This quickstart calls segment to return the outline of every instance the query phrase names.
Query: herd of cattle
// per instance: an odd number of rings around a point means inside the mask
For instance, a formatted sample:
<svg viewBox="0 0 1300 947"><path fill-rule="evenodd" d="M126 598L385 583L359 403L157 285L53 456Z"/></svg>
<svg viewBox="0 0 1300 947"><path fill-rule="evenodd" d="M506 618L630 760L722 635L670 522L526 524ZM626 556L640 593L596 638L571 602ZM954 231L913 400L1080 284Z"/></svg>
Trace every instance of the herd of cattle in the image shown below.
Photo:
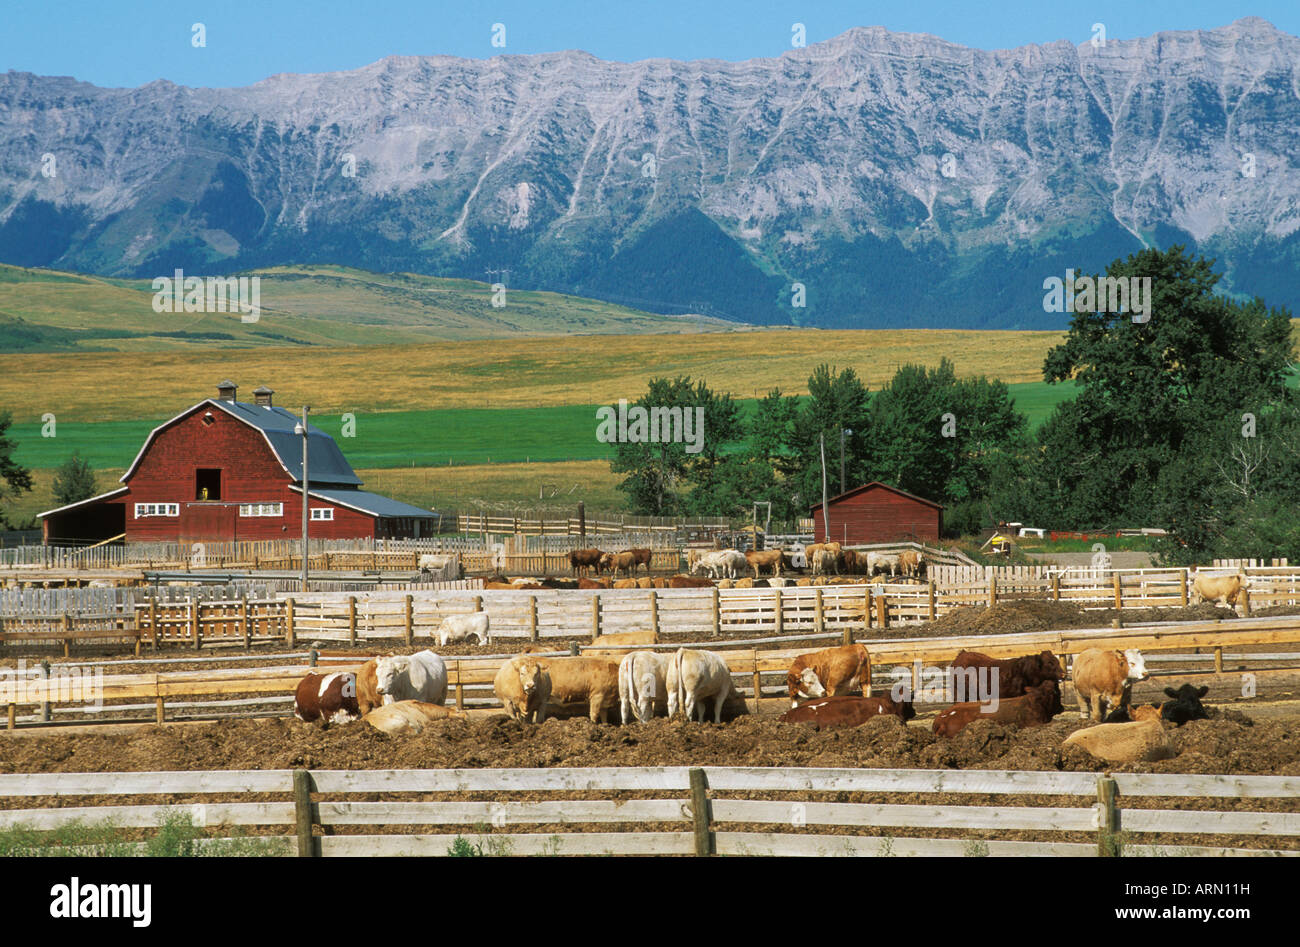
<svg viewBox="0 0 1300 947"><path fill-rule="evenodd" d="M494 678L493 689L509 717L538 724L551 715L586 714L592 722L605 723L616 705L624 725L658 716L703 721L710 709L715 723L747 711L724 657L714 652L682 647L671 653L636 649L615 660L620 652L595 648L583 657L546 657L526 651L504 661ZM388 733L418 732L430 720L464 716L445 705L449 681L445 661L431 650L371 659L357 672L310 673L297 685L294 715L307 722L344 723L363 720ZM1206 687L1166 688L1164 704L1130 707L1131 685L1149 678L1141 652L1089 649L1076 656L1070 671L1081 716L1096 724L1066 739L1105 759L1117 759L1116 753L1146 753L1163 744L1164 721L1176 726L1208 716L1201 702ZM931 729L940 736L951 737L976 720L985 719L1022 728L1045 725L1063 711L1059 688L1067 673L1052 651L1003 660L963 649L947 670L946 695L977 694L982 699L955 703L936 714ZM869 655L864 644L850 644L796 656L787 672L787 690L792 706L780 719L824 729L854 727L880 715L894 715L904 722L916 716L912 693L895 685L889 696L871 696ZM597 645L649 644L642 631L598 638ZM980 680L994 683L992 693L976 688Z"/></svg>

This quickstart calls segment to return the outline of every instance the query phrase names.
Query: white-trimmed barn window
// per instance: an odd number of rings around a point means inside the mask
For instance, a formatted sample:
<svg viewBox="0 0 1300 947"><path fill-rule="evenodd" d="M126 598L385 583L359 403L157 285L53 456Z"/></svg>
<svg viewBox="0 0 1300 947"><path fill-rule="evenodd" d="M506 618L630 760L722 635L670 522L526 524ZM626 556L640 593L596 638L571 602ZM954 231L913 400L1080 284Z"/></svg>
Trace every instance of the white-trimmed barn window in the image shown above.
<svg viewBox="0 0 1300 947"><path fill-rule="evenodd" d="M167 516L172 517L179 516L179 503L135 503L135 519L157 516Z"/></svg>
<svg viewBox="0 0 1300 947"><path fill-rule="evenodd" d="M251 504L241 504L239 508L239 516L244 517L276 517L283 516L283 503L253 503Z"/></svg>
<svg viewBox="0 0 1300 947"><path fill-rule="evenodd" d="M334 508L311 508L310 513L310 519L313 521L332 521L334 518Z"/></svg>

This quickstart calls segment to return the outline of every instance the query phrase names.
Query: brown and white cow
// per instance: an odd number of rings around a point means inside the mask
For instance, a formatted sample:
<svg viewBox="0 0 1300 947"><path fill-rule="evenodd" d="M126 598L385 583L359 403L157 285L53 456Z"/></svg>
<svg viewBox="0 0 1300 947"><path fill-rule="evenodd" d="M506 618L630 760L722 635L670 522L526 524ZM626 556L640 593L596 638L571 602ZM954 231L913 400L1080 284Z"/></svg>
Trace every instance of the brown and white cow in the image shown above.
<svg viewBox="0 0 1300 947"><path fill-rule="evenodd" d="M1087 649L1078 655L1073 664L1071 675L1076 691L1080 716L1100 722L1107 711L1129 706L1132 683L1149 679L1142 654L1138 649L1118 650Z"/></svg>
<svg viewBox="0 0 1300 947"><path fill-rule="evenodd" d="M877 716L888 715L897 716L904 722L916 716L912 701L896 702L889 697L866 697L840 696L823 698L807 702L786 712L780 719L784 722L808 724L819 730L856 727Z"/></svg>
<svg viewBox="0 0 1300 947"><path fill-rule="evenodd" d="M310 673L299 682L295 693L294 716L308 723L319 722L324 726L334 723L347 723L361 719L357 698L356 675L351 672L334 672L322 674Z"/></svg>
<svg viewBox="0 0 1300 947"><path fill-rule="evenodd" d="M941 736L951 737L975 720L987 719L1000 723L1024 728L1044 725L1050 722L1055 715L1062 712L1058 683L1054 680L1047 680L1036 686L1028 689L1023 696L1019 697L982 703L972 702L957 703L938 714L932 724L933 732Z"/></svg>
<svg viewBox="0 0 1300 947"><path fill-rule="evenodd" d="M798 655L792 662L787 674L788 694L794 707L798 706L798 700L847 695L855 688L865 696L869 667L868 652L863 644L850 644Z"/></svg>

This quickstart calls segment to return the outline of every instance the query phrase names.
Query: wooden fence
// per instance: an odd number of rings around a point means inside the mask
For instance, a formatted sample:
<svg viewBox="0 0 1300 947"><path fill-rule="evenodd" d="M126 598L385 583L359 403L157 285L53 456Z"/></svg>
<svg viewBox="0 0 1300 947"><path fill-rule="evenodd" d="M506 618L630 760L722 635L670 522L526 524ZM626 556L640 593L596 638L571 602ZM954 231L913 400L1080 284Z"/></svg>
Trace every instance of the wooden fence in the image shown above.
<svg viewBox="0 0 1300 947"><path fill-rule="evenodd" d="M602 519L600 513L580 520L576 517L535 518L512 516L497 516L481 514L459 515L457 519L457 531L463 533L525 534L540 535L578 535L581 529L592 535L634 532L651 533L673 533L692 530L727 530L731 522L725 518L699 518L657 517L615 514Z"/></svg>
<svg viewBox="0 0 1300 947"><path fill-rule="evenodd" d="M1300 643L1300 617L1215 622L1188 622L1126 628L1079 629L1011 634L861 641L869 653L868 682L887 687L910 676L913 691L921 694L923 666L947 665L961 649L977 650L1001 659L1049 649L1064 659L1089 648L1140 648L1154 667L1167 661L1186 665L1174 671L1153 670L1153 677L1177 675L1180 679L1247 671L1258 676L1300 671L1299 653L1235 654L1232 649L1253 645ZM223 709L244 714L274 704L285 713L296 685L310 668L301 664L266 667L105 675L102 663L94 685L100 709L86 710L81 694L65 696L60 679L11 681L0 671L0 704L9 704L9 727L18 724L18 707L55 703L54 713L103 719L105 713L151 710L159 724L180 709L189 714ZM761 710L758 701L773 698L786 705L785 675L795 655L845 640L840 634L797 634L805 643L798 647L782 647L791 637L666 642L652 647L661 650L693 645L720 652L737 681L737 692L754 700L754 712ZM459 709L499 707L491 685L502 662L512 655L504 653L467 657L446 656L450 693ZM341 671L356 671L369 655L346 651L316 655L316 666ZM274 614L258 614L255 603L248 603L247 612L221 618L239 632L260 622L272 632L280 628ZM648 645L609 647L613 655ZM92 668L93 662L58 667ZM186 627L178 625L174 633L184 635ZM38 720L51 719L44 710Z"/></svg>
<svg viewBox="0 0 1300 947"><path fill-rule="evenodd" d="M236 825L275 839L277 854L307 856L447 855L459 837L493 855L926 855L933 856L1300 855L1300 813L1248 809L1255 800L1290 799L1300 795L1300 777L961 770L709 767L398 770L307 770L21 774L0 774L0 825L51 831L75 820L108 822L123 828L156 828L168 809L182 808L218 839ZM66 805L80 796L168 797L166 805ZM1251 836L1258 848L1169 843L1189 836ZM917 793L917 802L843 802L846 793L875 794L888 801ZM21 808L26 798L58 796L60 807ZM934 804L924 797L936 794L970 796L969 804ZM1213 810L1183 808L1187 800L1234 800ZM1000 834L1027 832L1047 837L1041 841L1006 840ZM350 797L380 793L403 799L361 802ZM271 801L246 801L249 794L278 797ZM471 797L490 792L491 801Z"/></svg>

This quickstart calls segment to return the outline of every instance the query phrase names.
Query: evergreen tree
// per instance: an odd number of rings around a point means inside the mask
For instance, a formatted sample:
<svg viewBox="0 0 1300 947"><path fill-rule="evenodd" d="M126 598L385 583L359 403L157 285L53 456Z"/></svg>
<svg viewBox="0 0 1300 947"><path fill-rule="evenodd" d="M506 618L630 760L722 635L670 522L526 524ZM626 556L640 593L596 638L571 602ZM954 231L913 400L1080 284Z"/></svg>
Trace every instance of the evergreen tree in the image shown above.
<svg viewBox="0 0 1300 947"><path fill-rule="evenodd" d="M62 465L56 469L53 485L54 498L60 506L78 502L94 496L96 492L96 484L93 470L87 462L80 458L78 453L74 452Z"/></svg>
<svg viewBox="0 0 1300 947"><path fill-rule="evenodd" d="M31 472L13 461L12 455L17 446L15 441L8 436L7 432L12 423L12 415L8 412L3 410L0 414L0 481L0 503L4 502L7 496L15 495L21 490L31 491L32 487ZM6 517L4 510L0 506L0 525L12 525Z"/></svg>

